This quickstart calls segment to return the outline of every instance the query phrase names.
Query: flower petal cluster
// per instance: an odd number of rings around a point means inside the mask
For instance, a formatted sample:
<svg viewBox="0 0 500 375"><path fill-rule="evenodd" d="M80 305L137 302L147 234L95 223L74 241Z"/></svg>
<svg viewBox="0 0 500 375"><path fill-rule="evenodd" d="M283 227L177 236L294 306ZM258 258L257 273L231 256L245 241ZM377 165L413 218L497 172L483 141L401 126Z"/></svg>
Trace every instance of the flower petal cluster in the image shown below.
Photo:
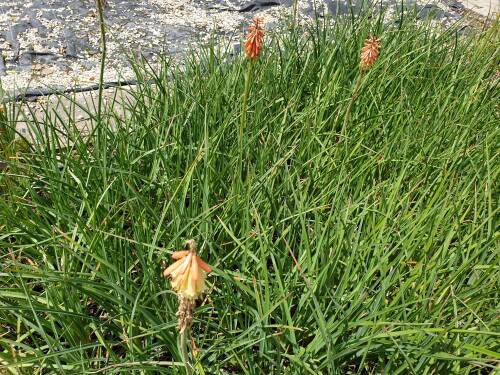
<svg viewBox="0 0 500 375"><path fill-rule="evenodd" d="M206 275L212 271L211 267L206 263L197 255L195 250L194 241L191 244L188 240L191 249L177 251L172 254L172 258L177 261L164 270L163 275L171 278L171 284L173 289L180 295L186 298L195 299L204 291L206 286L205 283Z"/></svg>
<svg viewBox="0 0 500 375"><path fill-rule="evenodd" d="M360 68L363 70L369 69L373 65L377 59L379 55L380 47L380 39L375 37L371 36L365 40L363 48L361 49L360 60Z"/></svg>
<svg viewBox="0 0 500 375"><path fill-rule="evenodd" d="M263 19L258 17L254 17L252 21L252 25L248 29L248 33L245 39L245 53L249 59L254 60L260 55L262 49L262 45L264 34L263 23Z"/></svg>

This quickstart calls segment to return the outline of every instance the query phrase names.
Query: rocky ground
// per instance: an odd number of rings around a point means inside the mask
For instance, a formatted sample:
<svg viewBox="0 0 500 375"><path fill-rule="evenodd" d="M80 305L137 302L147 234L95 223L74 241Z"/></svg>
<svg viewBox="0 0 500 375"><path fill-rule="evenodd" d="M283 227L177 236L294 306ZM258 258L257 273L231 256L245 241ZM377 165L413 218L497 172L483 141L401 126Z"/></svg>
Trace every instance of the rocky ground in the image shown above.
<svg viewBox="0 0 500 375"><path fill-rule="evenodd" d="M85 87L96 83L99 75L99 29L94 0L0 0L0 77L1 85L8 96L21 92L36 92L49 89L66 89L74 87ZM133 78L133 74L127 61L129 56L143 56L150 62L154 64L162 53L178 58L193 43L208 41L216 29L217 35L232 41L232 46L237 52L244 25L256 14L264 17L267 28L271 29L278 19L291 13L292 0L108 0L105 12L108 41L108 63L104 78L107 82ZM420 18L432 17L438 21L447 24L461 18L464 12L464 5L456 0L443 0L431 3L417 3L412 0L404 0L404 9L416 9ZM317 12L334 16L341 16L349 13L348 2L343 0L298 0L299 15L303 18L312 17ZM383 0L382 4L394 11L400 11L402 2L397 0ZM353 1L354 6L358 11L362 5L360 1Z"/></svg>

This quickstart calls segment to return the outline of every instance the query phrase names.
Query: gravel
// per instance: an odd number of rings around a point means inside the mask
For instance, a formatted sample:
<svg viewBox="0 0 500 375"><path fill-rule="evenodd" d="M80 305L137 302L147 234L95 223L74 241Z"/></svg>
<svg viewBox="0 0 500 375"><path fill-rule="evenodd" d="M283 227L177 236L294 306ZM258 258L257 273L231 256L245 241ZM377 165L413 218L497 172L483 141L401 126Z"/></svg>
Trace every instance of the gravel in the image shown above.
<svg viewBox="0 0 500 375"><path fill-rule="evenodd" d="M94 0L0 0L0 84L9 97L20 92L53 89L59 90L96 84L99 76L99 26ZM105 81L129 80L134 76L127 59L132 56L142 56L154 65L162 54L167 54L177 60L194 43L207 42L214 34L233 42L236 50L246 24L255 14L264 17L267 28L272 28L278 20L290 14L292 0L107 0L105 15L107 29L108 59ZM430 17L446 25L460 18L464 8L463 4L454 0L426 3L403 0L404 9L417 9L420 18ZM342 16L350 13L347 1L327 0L316 0L316 8L319 13L327 13L334 16ZM302 19L314 17L315 0L299 0L299 14ZM395 12L400 12L402 2L392 0L383 0L382 4ZM363 3L354 1L354 10L358 11Z"/></svg>

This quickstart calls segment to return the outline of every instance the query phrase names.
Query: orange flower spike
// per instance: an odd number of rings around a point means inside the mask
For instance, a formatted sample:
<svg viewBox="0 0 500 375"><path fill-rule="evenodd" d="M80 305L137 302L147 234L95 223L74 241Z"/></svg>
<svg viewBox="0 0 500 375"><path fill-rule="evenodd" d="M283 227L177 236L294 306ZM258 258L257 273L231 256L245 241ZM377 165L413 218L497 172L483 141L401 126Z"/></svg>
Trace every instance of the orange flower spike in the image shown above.
<svg viewBox="0 0 500 375"><path fill-rule="evenodd" d="M374 64L377 59L379 55L380 45L380 39L375 37L371 36L365 40L363 48L361 49L360 60L360 67L362 70L366 70L370 68Z"/></svg>
<svg viewBox="0 0 500 375"><path fill-rule="evenodd" d="M184 273L186 269L189 264L189 255L186 259L186 257L178 260L173 264L166 269L165 268L164 275L165 277L170 276L173 278L177 276L178 274L183 273Z"/></svg>
<svg viewBox="0 0 500 375"><path fill-rule="evenodd" d="M200 273L198 264L197 260L198 256L197 257L196 255L192 257L191 264L191 268L190 277L192 281L192 282L196 283L200 278Z"/></svg>
<svg viewBox="0 0 500 375"><path fill-rule="evenodd" d="M213 272L212 271L211 267L200 258L197 255L196 259L199 266L200 267L207 273Z"/></svg>
<svg viewBox="0 0 500 375"><path fill-rule="evenodd" d="M171 275L171 273L177 269L183 262L183 260L178 260L178 261L174 263L165 269L163 272L164 277Z"/></svg>
<svg viewBox="0 0 500 375"><path fill-rule="evenodd" d="M262 45L264 34L264 30L262 26L263 19L258 17L254 17L252 21L253 23L249 26L247 34L245 40L245 53L249 59L253 60L257 59L260 54L262 49Z"/></svg>
<svg viewBox="0 0 500 375"><path fill-rule="evenodd" d="M190 253L190 250L179 250L181 251L176 251L172 254L172 258L175 260L181 259L182 258L186 256Z"/></svg>
<svg viewBox="0 0 500 375"><path fill-rule="evenodd" d="M172 254L172 258L177 259L175 263L169 266L163 273L165 277L170 276L172 288L182 297L194 300L205 290L205 284L206 274L212 271L211 270L210 266L201 260L201 258L196 255L196 246L195 241L191 240L186 242L190 250L185 250L177 251Z"/></svg>

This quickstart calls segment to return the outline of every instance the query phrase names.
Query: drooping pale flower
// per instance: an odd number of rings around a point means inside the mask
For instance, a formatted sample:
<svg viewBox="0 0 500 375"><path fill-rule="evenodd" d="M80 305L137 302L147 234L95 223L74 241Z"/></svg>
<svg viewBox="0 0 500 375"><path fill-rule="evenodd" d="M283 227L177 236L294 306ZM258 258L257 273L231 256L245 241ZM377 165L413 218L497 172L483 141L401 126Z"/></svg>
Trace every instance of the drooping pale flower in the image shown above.
<svg viewBox="0 0 500 375"><path fill-rule="evenodd" d="M262 48L262 43L264 35L264 30L262 26L263 19L258 17L254 17L252 21L253 23L249 26L247 34L245 40L245 48L246 56L250 59L255 60L260 55Z"/></svg>
<svg viewBox="0 0 500 375"><path fill-rule="evenodd" d="M365 40L363 48L361 49L360 60L360 66L361 70L366 70L370 68L374 64L377 59L379 55L380 45L380 39L375 37L371 36Z"/></svg>
<svg viewBox="0 0 500 375"><path fill-rule="evenodd" d="M172 287L180 296L194 300L205 290L205 284L206 274L212 271L211 267L202 260L196 253L196 244L194 240L190 240L185 243L188 245L189 250L183 250L177 251L172 254L172 258L177 261L162 272L165 277L171 276L171 283Z"/></svg>

